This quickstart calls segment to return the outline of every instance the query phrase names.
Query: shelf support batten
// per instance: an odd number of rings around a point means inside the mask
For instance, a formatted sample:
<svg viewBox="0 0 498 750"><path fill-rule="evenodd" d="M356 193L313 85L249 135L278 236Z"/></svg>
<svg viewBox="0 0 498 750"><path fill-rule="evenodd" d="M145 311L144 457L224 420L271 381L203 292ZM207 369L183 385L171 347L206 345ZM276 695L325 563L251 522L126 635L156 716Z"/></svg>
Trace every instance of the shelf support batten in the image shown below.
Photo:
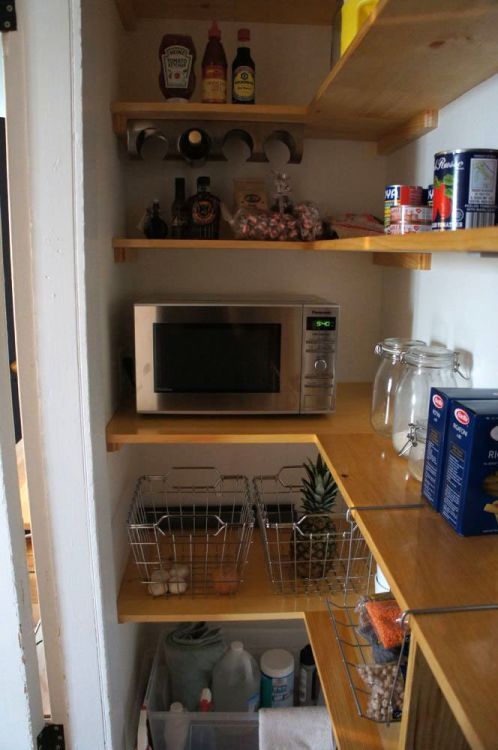
<svg viewBox="0 0 498 750"><path fill-rule="evenodd" d="M382 155L387 155L391 153L437 128L438 124L438 110L426 110L419 113L385 135L380 137L378 141L377 148L378 153Z"/></svg>

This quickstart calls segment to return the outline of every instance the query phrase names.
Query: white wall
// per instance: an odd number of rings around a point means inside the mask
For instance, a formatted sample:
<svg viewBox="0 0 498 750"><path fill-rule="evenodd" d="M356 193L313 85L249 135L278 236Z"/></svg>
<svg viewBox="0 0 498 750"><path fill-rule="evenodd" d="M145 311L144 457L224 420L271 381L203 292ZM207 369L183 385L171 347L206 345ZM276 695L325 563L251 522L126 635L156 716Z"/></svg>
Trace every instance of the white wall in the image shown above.
<svg viewBox="0 0 498 750"><path fill-rule="evenodd" d="M120 233L124 220L123 172L118 153L118 145L112 131L109 103L118 97L119 47L123 35L113 0L86 0L82 5L84 155L85 239L88 346L87 356L91 406L93 460L95 471L94 492L98 518L100 569L104 615L105 657L107 661L107 685L110 703L103 707L112 732L112 748L131 748L138 712L138 680L141 665L140 628L134 624L122 625L117 623L116 600L127 555L124 515L130 496L129 487L135 476L133 463L125 451L111 456L106 453L105 427L119 401L119 388L122 327L131 293L128 288L131 276L125 272L117 275L112 253L111 237Z"/></svg>
<svg viewBox="0 0 498 750"><path fill-rule="evenodd" d="M433 254L431 272L409 272L404 270L386 269L384 275L382 329L383 336L404 335L439 343L464 351L466 363L472 366L473 385L478 386L494 386L498 381L498 348L496 344L496 321L498 317L498 259L464 254L437 255ZM427 185L432 182L434 153L440 150L460 148L498 148L498 132L496 126L498 115L498 75L441 110L439 128L388 158L387 182Z"/></svg>

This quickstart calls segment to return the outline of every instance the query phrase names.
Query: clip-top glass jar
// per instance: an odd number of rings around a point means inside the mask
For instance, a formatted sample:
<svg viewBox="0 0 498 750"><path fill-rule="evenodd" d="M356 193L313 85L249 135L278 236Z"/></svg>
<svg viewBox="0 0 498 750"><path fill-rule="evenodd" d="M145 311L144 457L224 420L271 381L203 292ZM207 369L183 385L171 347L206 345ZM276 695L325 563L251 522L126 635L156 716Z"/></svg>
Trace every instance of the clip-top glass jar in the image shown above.
<svg viewBox="0 0 498 750"><path fill-rule="evenodd" d="M401 360L402 355L412 347L425 345L424 341L401 338L388 338L376 345L374 351L381 359L374 381L371 414L371 422L375 431L387 437L391 437L392 431L395 391L403 371Z"/></svg>
<svg viewBox="0 0 498 750"><path fill-rule="evenodd" d="M422 435L427 428L430 393L432 387L458 387L457 373L464 377L459 368L459 353L450 350L442 346L421 346L412 348L403 355L402 361L405 366L395 396L393 427L392 439L395 450L400 454L407 455L411 442L407 437L412 425L418 429Z"/></svg>

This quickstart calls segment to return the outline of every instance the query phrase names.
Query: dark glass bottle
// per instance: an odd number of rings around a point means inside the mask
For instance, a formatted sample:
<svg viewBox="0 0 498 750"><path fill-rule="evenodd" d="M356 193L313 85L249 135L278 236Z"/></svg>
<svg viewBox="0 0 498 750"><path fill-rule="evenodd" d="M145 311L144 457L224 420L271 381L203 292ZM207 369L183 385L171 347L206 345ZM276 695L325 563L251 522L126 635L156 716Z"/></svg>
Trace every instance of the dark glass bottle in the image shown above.
<svg viewBox="0 0 498 750"><path fill-rule="evenodd" d="M185 183L185 178L175 178L175 196L171 211L172 212L171 227L171 235L173 239L182 239L187 237L188 233L189 214L186 200Z"/></svg>
<svg viewBox="0 0 498 750"><path fill-rule="evenodd" d="M147 214L144 223L143 229L145 236L149 239L165 239L168 234L168 229L166 221L162 218L161 214L160 205L158 200L154 200L151 208L147 208Z"/></svg>
<svg viewBox="0 0 498 750"><path fill-rule="evenodd" d="M220 209L220 200L209 192L210 178L204 176L197 179L197 193L189 199L189 233L191 238L207 240L212 239L218 239L219 233Z"/></svg>
<svg viewBox="0 0 498 750"><path fill-rule="evenodd" d="M205 162L209 154L211 143L209 136L205 131L196 128L192 128L183 132L178 141L178 150L188 163L198 166L202 166Z"/></svg>
<svg viewBox="0 0 498 750"><path fill-rule="evenodd" d="M240 29L238 32L238 39L239 45L236 56L232 65L232 102L239 104L255 104L255 64L251 57L250 50L248 45L250 41L250 33L249 29Z"/></svg>

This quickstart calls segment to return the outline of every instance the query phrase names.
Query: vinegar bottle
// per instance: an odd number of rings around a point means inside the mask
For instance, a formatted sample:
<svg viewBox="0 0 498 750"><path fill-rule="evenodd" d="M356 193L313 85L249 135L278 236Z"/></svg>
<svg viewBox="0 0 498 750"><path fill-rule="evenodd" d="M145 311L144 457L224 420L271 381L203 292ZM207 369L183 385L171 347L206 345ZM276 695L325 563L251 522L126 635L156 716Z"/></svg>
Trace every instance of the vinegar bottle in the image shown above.
<svg viewBox="0 0 498 750"><path fill-rule="evenodd" d="M223 46L221 42L221 32L215 20L212 25L209 31L207 44L202 63L202 101L205 103L216 103L214 104L226 103L227 93L227 62Z"/></svg>
<svg viewBox="0 0 498 750"><path fill-rule="evenodd" d="M256 660L244 648L241 641L233 641L229 648L215 666L213 672L213 696L215 711L222 711L254 712L258 710L260 698L260 671Z"/></svg>

